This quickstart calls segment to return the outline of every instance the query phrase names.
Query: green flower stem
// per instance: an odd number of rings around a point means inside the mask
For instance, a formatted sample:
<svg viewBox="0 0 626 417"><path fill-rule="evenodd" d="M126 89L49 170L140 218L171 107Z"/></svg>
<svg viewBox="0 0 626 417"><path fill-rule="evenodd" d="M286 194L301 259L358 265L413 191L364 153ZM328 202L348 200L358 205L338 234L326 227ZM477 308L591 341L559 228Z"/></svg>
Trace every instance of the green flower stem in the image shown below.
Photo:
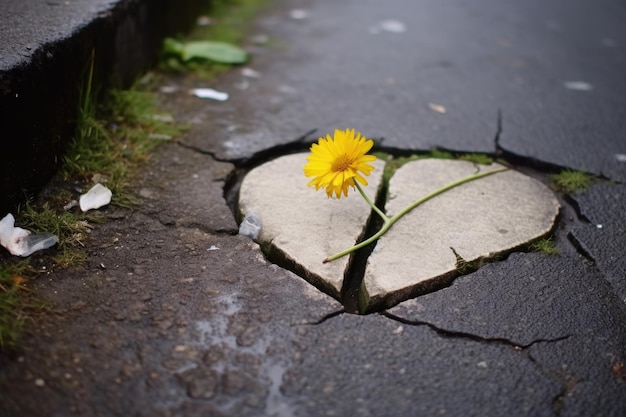
<svg viewBox="0 0 626 417"><path fill-rule="evenodd" d="M386 222L390 220L390 218L377 207L365 193L359 183L355 181L355 184L357 189L361 195L372 209Z"/></svg>
<svg viewBox="0 0 626 417"><path fill-rule="evenodd" d="M418 206L440 194L465 183L491 175L500 172L508 170L506 167L500 169L476 173L451 183L415 201L390 218L377 208L365 194L357 183L357 188L368 204L383 218L384 222L380 230L375 234L369 238L347 249L337 253L325 259L322 263L327 263L342 257L361 248L366 246L375 241L390 229L393 224L406 214Z"/></svg>

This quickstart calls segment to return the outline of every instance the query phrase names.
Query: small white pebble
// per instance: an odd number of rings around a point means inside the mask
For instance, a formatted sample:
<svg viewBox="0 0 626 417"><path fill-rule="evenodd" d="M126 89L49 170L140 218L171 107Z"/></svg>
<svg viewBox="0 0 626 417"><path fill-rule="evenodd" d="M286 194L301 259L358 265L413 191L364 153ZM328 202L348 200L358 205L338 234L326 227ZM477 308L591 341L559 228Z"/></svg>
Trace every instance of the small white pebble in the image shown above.
<svg viewBox="0 0 626 417"><path fill-rule="evenodd" d="M602 224L598 224L595 226L599 229L600 229L604 226Z"/></svg>
<svg viewBox="0 0 626 417"><path fill-rule="evenodd" d="M404 330L403 326L400 326L394 330L393 333L396 334L402 334Z"/></svg>
<svg viewBox="0 0 626 417"><path fill-rule="evenodd" d="M36 386L41 387L45 386L45 381L43 379L39 378L34 381L34 382Z"/></svg>
<svg viewBox="0 0 626 417"><path fill-rule="evenodd" d="M292 9L289 14L292 19L297 20L302 20L308 18L309 14L308 11L301 9Z"/></svg>
<svg viewBox="0 0 626 417"><path fill-rule="evenodd" d="M589 83L582 81L569 81L564 83L564 86L568 89L578 91L589 91L593 89L593 86Z"/></svg>
<svg viewBox="0 0 626 417"><path fill-rule="evenodd" d="M477 366L481 368L487 368L488 366L486 361L482 361L478 363L477 362Z"/></svg>

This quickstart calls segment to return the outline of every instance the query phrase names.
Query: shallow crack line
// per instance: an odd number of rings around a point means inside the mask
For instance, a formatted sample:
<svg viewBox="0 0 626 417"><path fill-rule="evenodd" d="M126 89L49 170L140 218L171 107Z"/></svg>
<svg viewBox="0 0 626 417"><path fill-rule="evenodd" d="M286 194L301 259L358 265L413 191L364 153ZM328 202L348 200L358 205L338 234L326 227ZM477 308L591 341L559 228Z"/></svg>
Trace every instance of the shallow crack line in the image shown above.
<svg viewBox="0 0 626 417"><path fill-rule="evenodd" d="M222 162L234 164L238 167L253 167L274 158L298 151L303 151L302 145L307 141L310 141L310 138L318 129L312 129L292 140L285 143L281 143L258 151L248 157L230 158L223 158L218 156L216 152L203 149L197 146L181 141L175 142L180 146L198 153L209 156L214 160L218 162Z"/></svg>
<svg viewBox="0 0 626 417"><path fill-rule="evenodd" d="M551 339L541 339L535 340L527 344L519 344L505 338L496 337L492 338L479 336L471 333L449 330L440 328L429 322L418 320L409 320L385 311L379 313L380 315L407 325L426 326L440 335L444 337L466 339L479 342L494 343L509 346L519 351L527 349L538 343L544 343L555 342L567 339L571 335L566 335Z"/></svg>
<svg viewBox="0 0 626 417"><path fill-rule="evenodd" d="M496 131L494 139L494 153L495 155L499 155L499 151L501 150L500 143L500 137L502 130L502 113L501 109L498 109L497 112Z"/></svg>
<svg viewBox="0 0 626 417"><path fill-rule="evenodd" d="M149 217L156 221L164 227L170 229L197 229L201 231L212 235L227 236L234 236L238 235L238 229L234 228L228 228L226 227L213 229L204 225L198 223L192 222L187 223L183 222L182 223L178 223L174 221L165 221L161 219L155 214L145 214Z"/></svg>
<svg viewBox="0 0 626 417"><path fill-rule="evenodd" d="M345 313L345 309L341 309L327 314L322 317L316 321L310 322L306 322L295 324L296 325L318 325L323 323L330 319Z"/></svg>

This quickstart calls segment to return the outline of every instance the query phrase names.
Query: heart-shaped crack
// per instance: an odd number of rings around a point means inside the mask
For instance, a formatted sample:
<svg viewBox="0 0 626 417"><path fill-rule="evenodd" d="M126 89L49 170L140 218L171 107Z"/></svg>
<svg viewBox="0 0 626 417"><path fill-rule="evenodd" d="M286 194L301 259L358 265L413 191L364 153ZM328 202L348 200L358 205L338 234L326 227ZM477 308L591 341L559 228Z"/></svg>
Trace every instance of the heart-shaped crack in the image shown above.
<svg viewBox="0 0 626 417"><path fill-rule="evenodd" d="M389 307L414 296L447 286L458 273L461 265L476 265L481 260L494 258L550 233L558 214L559 204L551 191L541 183L516 171L508 170L458 186L424 203L407 214L377 241L371 255L365 247L366 260L355 256L341 258L325 264L321 263L326 257L349 247L362 239L371 224L378 218L355 190L347 198L328 199L324 191L316 192L307 186L308 180L302 172L308 154L286 155L257 167L247 174L241 185L238 205L241 218L253 213L260 219L262 226L257 241L270 261L292 270L323 291L344 303L348 309L363 313ZM392 215L419 198L437 189L481 170L494 168L459 160L423 159L406 163L395 172L389 183L388 196L385 206L388 215ZM364 192L380 201L387 188L382 186L384 162L377 160Z"/></svg>

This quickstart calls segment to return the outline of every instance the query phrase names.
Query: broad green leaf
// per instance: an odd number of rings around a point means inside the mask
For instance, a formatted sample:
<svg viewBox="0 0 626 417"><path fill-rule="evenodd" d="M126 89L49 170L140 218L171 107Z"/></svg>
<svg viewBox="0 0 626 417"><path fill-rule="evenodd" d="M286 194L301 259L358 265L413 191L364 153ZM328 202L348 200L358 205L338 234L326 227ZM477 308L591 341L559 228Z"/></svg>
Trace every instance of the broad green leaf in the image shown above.
<svg viewBox="0 0 626 417"><path fill-rule="evenodd" d="M195 58L203 59L207 59L215 62L229 64L238 64L245 63L247 59L247 55L246 51L233 45L221 42L207 41L195 41L183 45L182 58L185 62Z"/></svg>
<svg viewBox="0 0 626 417"><path fill-rule="evenodd" d="M164 52L169 55L176 55L182 58L184 52L184 48L183 44L171 38L166 38L164 41Z"/></svg>

